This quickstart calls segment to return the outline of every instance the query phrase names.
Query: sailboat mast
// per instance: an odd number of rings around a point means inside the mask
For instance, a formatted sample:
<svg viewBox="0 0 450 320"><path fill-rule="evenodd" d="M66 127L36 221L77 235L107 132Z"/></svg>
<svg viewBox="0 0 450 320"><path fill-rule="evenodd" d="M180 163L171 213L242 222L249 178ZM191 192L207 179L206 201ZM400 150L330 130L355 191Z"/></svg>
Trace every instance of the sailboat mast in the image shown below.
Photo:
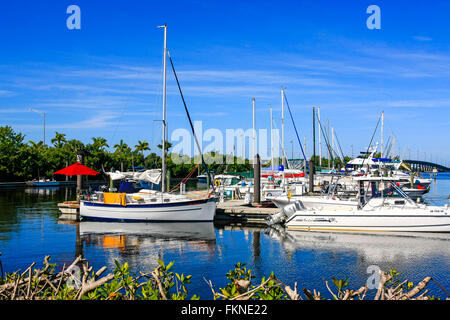
<svg viewBox="0 0 450 320"><path fill-rule="evenodd" d="M322 167L322 151L321 134L321 130L319 130L319 166ZM317 113L319 124L320 122L320 107L318 107L318 111Z"/></svg>
<svg viewBox="0 0 450 320"><path fill-rule="evenodd" d="M256 154L256 136L255 119L255 97L253 97L252 102L253 120L253 152L253 156L252 161L254 161Z"/></svg>
<svg viewBox="0 0 450 320"><path fill-rule="evenodd" d="M286 160L284 156L285 150L284 130L284 90L282 87L281 92L281 110L282 114L281 114L282 132L282 145L283 161L282 163L285 167L286 165Z"/></svg>
<svg viewBox="0 0 450 320"><path fill-rule="evenodd" d="M274 156L273 143L274 145L273 136L273 119L272 106L270 106L270 113L271 131L270 139L271 143L271 162L272 172L274 169Z"/></svg>
<svg viewBox="0 0 450 320"><path fill-rule="evenodd" d="M381 149L380 158L383 158L383 152L384 154L383 145L383 135L384 119L384 111L382 111L381 120Z"/></svg>
<svg viewBox="0 0 450 320"><path fill-rule="evenodd" d="M162 132L162 161L161 192L165 192L166 182L165 184L166 172L166 156L165 152L166 142L166 82L167 60L167 24L158 27L160 28L164 28L164 45L163 68L163 109Z"/></svg>

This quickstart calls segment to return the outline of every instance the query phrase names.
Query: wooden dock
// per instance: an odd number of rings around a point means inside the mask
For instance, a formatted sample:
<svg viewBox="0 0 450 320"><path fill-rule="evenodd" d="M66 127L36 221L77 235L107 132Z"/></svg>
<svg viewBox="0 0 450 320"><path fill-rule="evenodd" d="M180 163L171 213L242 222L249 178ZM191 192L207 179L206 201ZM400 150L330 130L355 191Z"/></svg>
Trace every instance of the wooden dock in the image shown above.
<svg viewBox="0 0 450 320"><path fill-rule="evenodd" d="M215 219L220 220L225 219L237 220L241 220L250 223L265 223L265 218L271 215L277 213L281 210L273 205L263 204L262 206L258 207L246 204L245 204L244 200L229 200L222 203L217 203L216 215Z"/></svg>
<svg viewBox="0 0 450 320"><path fill-rule="evenodd" d="M59 203L57 205L61 213L59 219L62 220L79 221L80 219L79 210L80 204L76 201L65 201L67 202Z"/></svg>

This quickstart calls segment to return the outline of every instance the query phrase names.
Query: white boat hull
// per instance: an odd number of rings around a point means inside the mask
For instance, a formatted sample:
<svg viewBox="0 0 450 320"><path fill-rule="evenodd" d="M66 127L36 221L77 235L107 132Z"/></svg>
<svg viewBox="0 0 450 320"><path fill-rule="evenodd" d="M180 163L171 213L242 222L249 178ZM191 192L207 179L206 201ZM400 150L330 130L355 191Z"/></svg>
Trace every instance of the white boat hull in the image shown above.
<svg viewBox="0 0 450 320"><path fill-rule="evenodd" d="M170 222L179 222L183 221L190 222L208 222L213 221L216 209L216 202L214 197L209 199L184 201L182 202L163 203L147 204L128 204L124 206L117 204L109 204L87 201L80 201L80 217L83 219L106 220L125 221Z"/></svg>
<svg viewBox="0 0 450 320"><path fill-rule="evenodd" d="M367 211L361 210L297 210L286 222L286 228L292 230L328 231L377 232L450 232L450 215L448 207L446 210L438 209L432 210L418 209L404 210L400 209Z"/></svg>
<svg viewBox="0 0 450 320"><path fill-rule="evenodd" d="M286 196L282 196L271 200L278 208L282 208L296 201L300 200L307 209L312 209L328 207L339 208L356 208L359 202L355 201L347 200L342 200L329 198L325 198L306 196L294 196L290 199Z"/></svg>

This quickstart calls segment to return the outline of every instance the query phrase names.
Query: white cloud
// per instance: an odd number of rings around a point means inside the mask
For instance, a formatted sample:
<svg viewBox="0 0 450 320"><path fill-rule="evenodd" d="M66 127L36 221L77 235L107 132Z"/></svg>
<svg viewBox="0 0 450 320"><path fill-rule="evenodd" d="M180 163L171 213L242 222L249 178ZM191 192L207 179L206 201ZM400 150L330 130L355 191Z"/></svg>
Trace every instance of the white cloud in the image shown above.
<svg viewBox="0 0 450 320"><path fill-rule="evenodd" d="M429 37L423 36L413 36L413 39L419 41L423 42L428 41L432 41L433 39Z"/></svg>

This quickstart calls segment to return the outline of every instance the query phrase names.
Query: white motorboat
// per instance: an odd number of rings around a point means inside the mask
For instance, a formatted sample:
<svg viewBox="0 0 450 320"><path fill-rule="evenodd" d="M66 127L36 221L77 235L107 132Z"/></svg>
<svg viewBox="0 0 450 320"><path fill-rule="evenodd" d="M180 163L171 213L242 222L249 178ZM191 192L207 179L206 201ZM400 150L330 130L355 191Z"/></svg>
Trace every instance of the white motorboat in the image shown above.
<svg viewBox="0 0 450 320"><path fill-rule="evenodd" d="M360 188L358 207L340 207L336 208L330 207L307 209L300 200L284 207L281 212L269 219L268 224L283 222L286 228L292 230L331 231L372 232L450 232L450 206L431 206L415 203L394 183L390 184L396 192L385 190L386 194L391 193L391 197L385 197L384 192L379 193L373 192L372 198L366 201L364 195L364 182L369 181L373 187L376 181L381 182L393 181L388 178L359 178Z"/></svg>
<svg viewBox="0 0 450 320"><path fill-rule="evenodd" d="M310 196L306 195L298 196L291 196L283 195L272 199L272 202L279 208L283 208L288 205L297 201L301 201L304 206L311 209L315 208L320 209L326 207L341 208L354 207L358 206L358 200L343 200L336 196L326 197L328 196Z"/></svg>

